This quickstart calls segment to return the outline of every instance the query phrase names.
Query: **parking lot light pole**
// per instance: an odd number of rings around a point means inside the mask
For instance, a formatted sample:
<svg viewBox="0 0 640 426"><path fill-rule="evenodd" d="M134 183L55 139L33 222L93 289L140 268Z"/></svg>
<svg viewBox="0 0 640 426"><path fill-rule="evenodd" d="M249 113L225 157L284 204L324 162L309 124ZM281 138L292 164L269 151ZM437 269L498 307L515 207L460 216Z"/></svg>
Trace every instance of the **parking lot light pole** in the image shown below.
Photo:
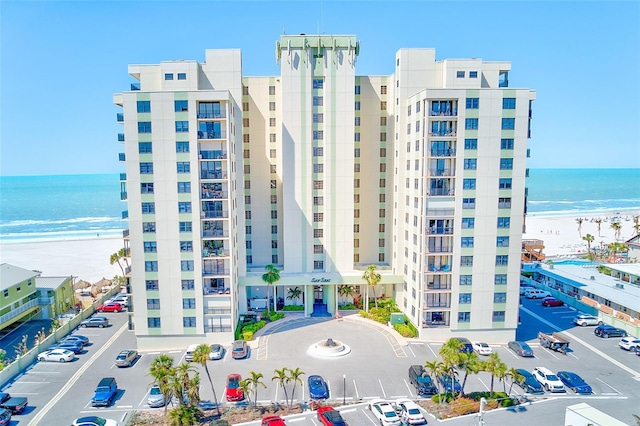
<svg viewBox="0 0 640 426"><path fill-rule="evenodd" d="M343 405L347 404L346 403L346 374L343 374Z"/></svg>

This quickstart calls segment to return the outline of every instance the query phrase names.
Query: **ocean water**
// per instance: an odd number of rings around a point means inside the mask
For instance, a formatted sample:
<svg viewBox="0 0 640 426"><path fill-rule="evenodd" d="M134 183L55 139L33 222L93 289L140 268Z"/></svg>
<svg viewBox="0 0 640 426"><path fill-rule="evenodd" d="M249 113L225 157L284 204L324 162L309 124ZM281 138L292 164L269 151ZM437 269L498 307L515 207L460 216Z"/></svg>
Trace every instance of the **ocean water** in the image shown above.
<svg viewBox="0 0 640 426"><path fill-rule="evenodd" d="M120 200L119 174L101 174L97 175L71 175L0 177L0 242L45 241L67 239L84 239L99 236L120 236L129 223L121 218L122 211L127 209L126 203ZM634 210L640 213L640 169L531 169L527 184L529 189L528 215L548 215L603 214Z"/></svg>

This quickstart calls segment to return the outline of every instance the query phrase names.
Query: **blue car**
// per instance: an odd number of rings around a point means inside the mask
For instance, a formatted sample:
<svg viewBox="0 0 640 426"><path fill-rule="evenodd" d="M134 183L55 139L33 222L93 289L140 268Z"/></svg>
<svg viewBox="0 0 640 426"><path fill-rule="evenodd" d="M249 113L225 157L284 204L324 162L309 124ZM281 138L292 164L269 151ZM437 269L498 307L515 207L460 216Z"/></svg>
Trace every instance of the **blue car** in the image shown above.
<svg viewBox="0 0 640 426"><path fill-rule="evenodd" d="M559 371L557 374L558 377L566 387L572 390L576 393L583 394L592 394L592 389L580 376L575 373L566 371Z"/></svg>
<svg viewBox="0 0 640 426"><path fill-rule="evenodd" d="M536 378L528 371L524 369L517 369L516 371L523 377L519 379L514 382L519 386L526 392L533 394L540 394L544 393L544 388Z"/></svg>
<svg viewBox="0 0 640 426"><path fill-rule="evenodd" d="M453 377L448 374L443 374L437 377L440 384L444 388L446 392L461 392L462 388L457 378Z"/></svg>
<svg viewBox="0 0 640 426"><path fill-rule="evenodd" d="M317 400L318 399L328 399L329 396L328 387L326 383L322 377L318 375L312 375L308 377L309 394L311 399Z"/></svg>
<svg viewBox="0 0 640 426"><path fill-rule="evenodd" d="M76 354L80 354L83 352L84 348L82 343L78 341L61 341L61 342L54 344L50 346L50 349L65 349L71 351Z"/></svg>

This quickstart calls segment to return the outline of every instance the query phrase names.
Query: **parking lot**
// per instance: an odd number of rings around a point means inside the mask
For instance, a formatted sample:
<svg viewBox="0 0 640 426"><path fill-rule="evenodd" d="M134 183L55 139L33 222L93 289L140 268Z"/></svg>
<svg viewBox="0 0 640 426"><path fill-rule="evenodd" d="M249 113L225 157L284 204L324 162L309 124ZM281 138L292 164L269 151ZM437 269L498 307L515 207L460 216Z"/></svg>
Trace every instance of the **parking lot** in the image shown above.
<svg viewBox="0 0 640 426"><path fill-rule="evenodd" d="M410 385L407 372L409 366L436 359L441 343L411 341L405 346L399 345L387 328L350 320L300 318L293 320L285 318L250 344L251 348L247 360L232 360L228 346L223 360L208 362L218 399L223 399L226 375L239 372L244 378L252 371L263 373L265 388L259 387L258 402L264 404L274 401L284 402L284 391L271 379L276 368L299 368L304 372L303 383L297 386L294 398L297 402L309 401L306 377L317 373L327 381L332 402L352 404L340 410L351 426L376 424L372 415L364 406L373 398L395 399L405 397L417 399L415 389ZM528 341L534 350L535 358L521 358L502 344L490 346L509 367L531 369L538 366L546 367L553 371L566 370L577 372L592 386L594 393L590 395L576 395L569 391L563 394L546 394L547 401L528 405L519 409L488 413L484 418L495 423L517 420L521 425L540 424L540 419L547 417L552 425L564 418L564 406L584 401L625 422L630 422L640 399L639 373L640 357L617 347L618 338L602 339L593 334L593 327L574 327L571 321L577 311L564 307L543 308L538 300L523 300L517 339ZM29 406L25 414L13 418L13 424L69 424L78 416L96 414L123 422L134 410L147 409L146 398L152 379L148 374L149 365L158 353L146 352L129 368L116 368L113 360L122 349L135 348L135 335L127 329L127 313L106 313L113 325L107 329L89 328L76 331L90 338L93 344L73 362L64 364L37 362L4 391L29 398ZM102 377L116 377L120 391L114 404L107 408L93 408L90 403L94 388ZM329 338L348 344L352 350L349 355L332 359L316 358L308 353L309 346ZM540 347L537 342L537 331L560 331L570 336L570 351L565 355ZM491 377L486 373L468 376L465 392L489 390ZM213 401L213 394L201 366L195 365L202 377L201 396L203 401ZM319 424L313 413L291 417L291 422L305 424ZM184 350L167 352L179 363L184 357ZM451 424L472 424L472 418L449 420ZM502 390L502 384L496 381L493 390ZM521 388L513 387L514 393L521 392Z"/></svg>

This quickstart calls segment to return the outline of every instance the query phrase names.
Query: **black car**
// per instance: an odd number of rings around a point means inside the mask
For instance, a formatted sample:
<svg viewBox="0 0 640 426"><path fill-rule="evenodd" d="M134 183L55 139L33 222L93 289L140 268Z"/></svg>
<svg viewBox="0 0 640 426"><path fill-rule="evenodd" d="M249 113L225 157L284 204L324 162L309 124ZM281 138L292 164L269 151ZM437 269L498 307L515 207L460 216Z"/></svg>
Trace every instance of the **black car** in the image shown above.
<svg viewBox="0 0 640 426"><path fill-rule="evenodd" d="M533 394L540 394L544 393L544 388L536 378L528 371L524 369L518 369L516 370L522 377L517 380L513 381L526 392Z"/></svg>
<svg viewBox="0 0 640 426"><path fill-rule="evenodd" d="M627 333L625 330L608 325L603 324L598 326L594 329L594 334L599 337L605 338L614 337L627 337Z"/></svg>

